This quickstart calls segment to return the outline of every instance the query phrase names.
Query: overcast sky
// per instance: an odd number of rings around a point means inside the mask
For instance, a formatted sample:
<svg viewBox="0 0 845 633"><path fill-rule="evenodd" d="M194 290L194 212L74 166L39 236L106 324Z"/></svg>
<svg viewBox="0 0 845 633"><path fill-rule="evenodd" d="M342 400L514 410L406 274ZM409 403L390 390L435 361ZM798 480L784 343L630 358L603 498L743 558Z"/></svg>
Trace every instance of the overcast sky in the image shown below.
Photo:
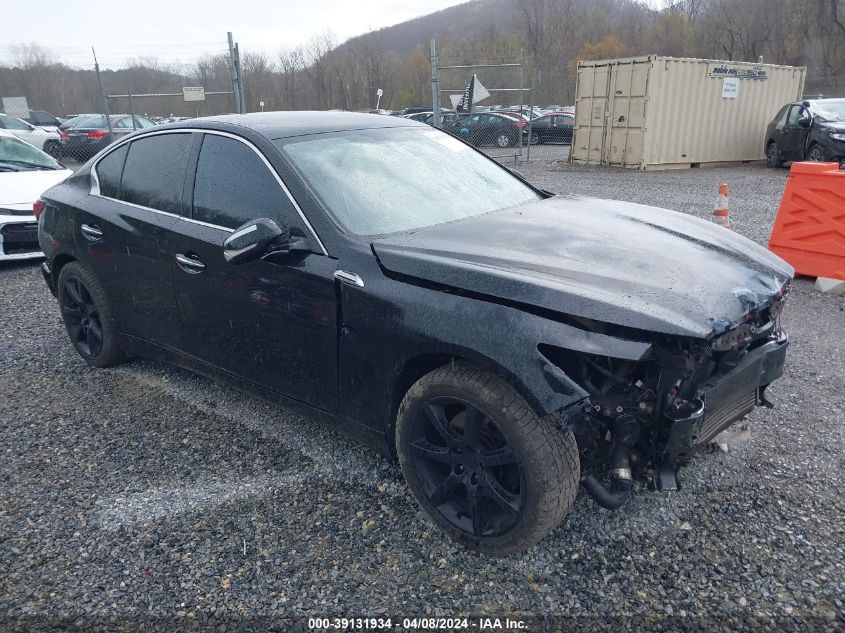
<svg viewBox="0 0 845 633"><path fill-rule="evenodd" d="M309 37L326 29L333 31L339 41L382 27L391 25L461 3L467 0L283 0L274 2L265 0L206 0L202 1L156 0L125 4L111 0L84 0L69 4L63 0L42 0L35 14L28 2L14 1L4 2L3 23L14 28L4 29L0 53L5 61L9 56L9 45L35 42L51 49L58 58L74 66L89 66L91 62L90 46L95 47L102 66L117 67L128 57L155 56L166 62L191 62L206 52L224 52L226 45L226 31L232 31L242 50L262 50L270 53L305 42Z"/></svg>

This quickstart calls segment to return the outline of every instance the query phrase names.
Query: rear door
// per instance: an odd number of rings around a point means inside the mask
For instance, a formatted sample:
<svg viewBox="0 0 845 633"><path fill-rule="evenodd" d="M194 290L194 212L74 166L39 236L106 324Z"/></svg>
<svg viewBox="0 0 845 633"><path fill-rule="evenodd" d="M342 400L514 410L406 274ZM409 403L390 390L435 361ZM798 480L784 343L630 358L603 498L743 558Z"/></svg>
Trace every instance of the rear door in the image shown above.
<svg viewBox="0 0 845 633"><path fill-rule="evenodd" d="M190 152L196 135L191 133L169 133L143 137L118 147L99 159L94 169L99 183L79 214L79 224L75 227L77 244L103 285L122 332L172 348L180 348L181 332L172 275L168 233L181 214L184 184Z"/></svg>
<svg viewBox="0 0 845 633"><path fill-rule="evenodd" d="M239 137L208 132L204 137L196 159L196 171L185 201L191 208L191 217L179 220L173 230L171 263L177 291L185 350L192 356L269 389L331 413L337 409L337 301L334 277L335 265L303 221L297 207L266 160L255 147ZM263 216L309 240L314 252L296 253L234 265L224 261L222 244L236 227Z"/></svg>

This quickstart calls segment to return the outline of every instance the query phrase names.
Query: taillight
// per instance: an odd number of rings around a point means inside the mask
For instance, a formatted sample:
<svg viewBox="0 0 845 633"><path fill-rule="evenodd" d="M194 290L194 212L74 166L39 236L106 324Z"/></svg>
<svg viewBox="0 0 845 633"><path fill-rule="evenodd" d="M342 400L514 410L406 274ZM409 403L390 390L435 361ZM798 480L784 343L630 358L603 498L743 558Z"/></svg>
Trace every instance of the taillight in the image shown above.
<svg viewBox="0 0 845 633"><path fill-rule="evenodd" d="M62 130L61 132L60 130L60 140L65 142L69 140L69 133L66 131Z"/></svg>
<svg viewBox="0 0 845 633"><path fill-rule="evenodd" d="M525 122L521 121L514 121L513 126L520 128L525 127L527 124Z"/></svg>
<svg viewBox="0 0 845 633"><path fill-rule="evenodd" d="M33 214L37 221L41 215L45 208L46 204L44 200L39 199L33 203Z"/></svg>
<svg viewBox="0 0 845 633"><path fill-rule="evenodd" d="M107 136L108 132L105 130L96 130L87 133L87 138L94 140L101 139Z"/></svg>

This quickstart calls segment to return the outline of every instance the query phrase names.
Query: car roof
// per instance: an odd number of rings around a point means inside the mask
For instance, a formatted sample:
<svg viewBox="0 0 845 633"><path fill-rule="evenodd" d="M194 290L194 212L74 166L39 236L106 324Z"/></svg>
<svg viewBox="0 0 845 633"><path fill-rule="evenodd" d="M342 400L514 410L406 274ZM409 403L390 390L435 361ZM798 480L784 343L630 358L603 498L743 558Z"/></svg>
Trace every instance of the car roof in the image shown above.
<svg viewBox="0 0 845 633"><path fill-rule="evenodd" d="M195 119L157 126L157 130L176 128L222 128L227 124L248 128L272 140L298 136L341 131L382 128L419 127L430 129L426 125L409 119L363 113L324 111L278 111L272 112L222 115Z"/></svg>

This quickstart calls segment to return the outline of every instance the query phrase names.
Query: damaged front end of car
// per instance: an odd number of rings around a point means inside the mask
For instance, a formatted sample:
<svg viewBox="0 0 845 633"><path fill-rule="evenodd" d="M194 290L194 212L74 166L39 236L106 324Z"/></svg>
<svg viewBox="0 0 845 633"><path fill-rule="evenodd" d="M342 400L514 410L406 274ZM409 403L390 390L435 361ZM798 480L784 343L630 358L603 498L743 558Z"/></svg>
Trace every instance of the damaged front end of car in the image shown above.
<svg viewBox="0 0 845 633"><path fill-rule="evenodd" d="M650 482L656 490L679 490L678 470L696 449L706 446L721 432L760 406L771 406L764 393L768 385L782 375L788 340L780 325L780 317L788 285L764 307L749 310L741 323L729 327L716 324L713 336L705 339L654 335L651 346L639 360L630 360L578 353L542 345L539 352L568 374L589 394L589 398L565 411L565 425L575 433L581 455L583 487L601 507L616 510L626 502L635 480ZM591 329L601 331L605 324L589 322Z"/></svg>

